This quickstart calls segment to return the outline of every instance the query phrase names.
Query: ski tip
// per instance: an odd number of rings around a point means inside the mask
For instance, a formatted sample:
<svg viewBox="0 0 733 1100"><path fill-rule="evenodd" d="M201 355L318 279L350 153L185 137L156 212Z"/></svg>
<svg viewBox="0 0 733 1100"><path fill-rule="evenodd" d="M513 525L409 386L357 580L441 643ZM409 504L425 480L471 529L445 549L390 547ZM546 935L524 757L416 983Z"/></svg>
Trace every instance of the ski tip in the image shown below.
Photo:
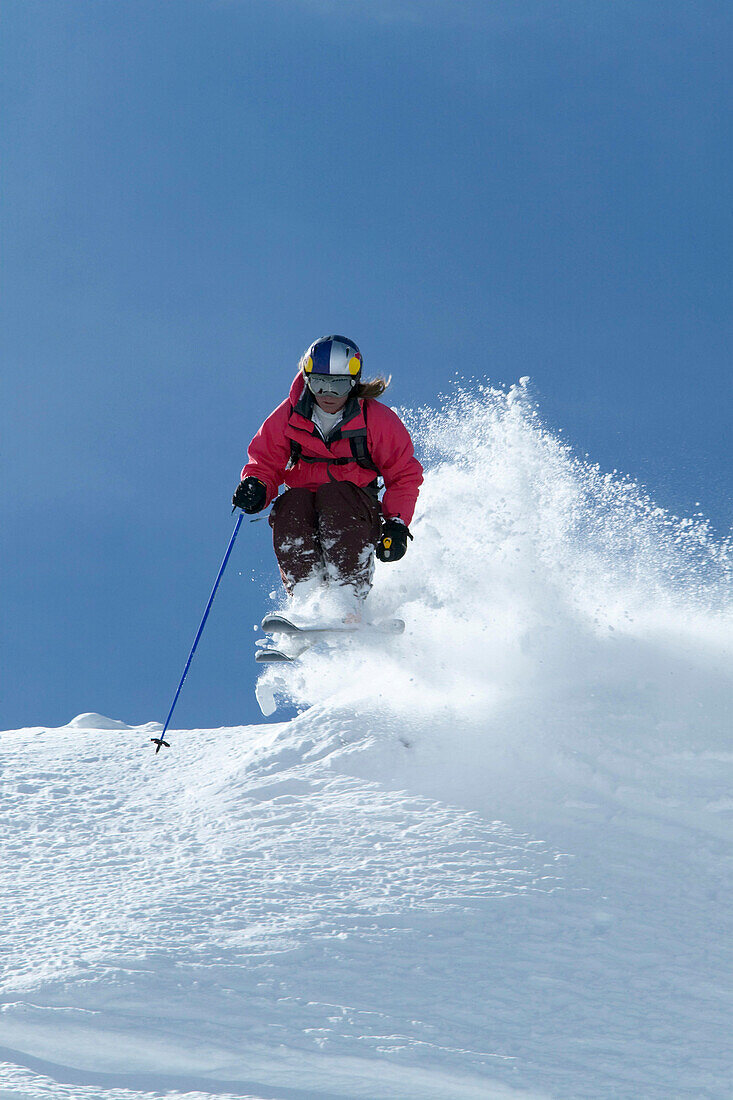
<svg viewBox="0 0 733 1100"><path fill-rule="evenodd" d="M259 664L276 663L292 663L295 659L295 657L278 650L259 649L255 654L255 662Z"/></svg>
<svg viewBox="0 0 733 1100"><path fill-rule="evenodd" d="M297 624L283 615L275 613L270 613L263 618L260 625L264 633L296 633L301 629Z"/></svg>

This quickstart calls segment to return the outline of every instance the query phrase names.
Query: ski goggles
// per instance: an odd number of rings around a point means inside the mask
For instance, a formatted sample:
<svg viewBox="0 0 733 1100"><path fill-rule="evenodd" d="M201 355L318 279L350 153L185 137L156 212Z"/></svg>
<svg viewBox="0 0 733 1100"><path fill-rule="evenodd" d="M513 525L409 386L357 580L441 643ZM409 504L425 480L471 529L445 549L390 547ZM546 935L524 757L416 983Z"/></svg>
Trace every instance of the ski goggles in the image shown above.
<svg viewBox="0 0 733 1100"><path fill-rule="evenodd" d="M309 374L306 378L306 382L311 392L316 395L330 395L342 397L348 395L357 380L351 376L337 375Z"/></svg>

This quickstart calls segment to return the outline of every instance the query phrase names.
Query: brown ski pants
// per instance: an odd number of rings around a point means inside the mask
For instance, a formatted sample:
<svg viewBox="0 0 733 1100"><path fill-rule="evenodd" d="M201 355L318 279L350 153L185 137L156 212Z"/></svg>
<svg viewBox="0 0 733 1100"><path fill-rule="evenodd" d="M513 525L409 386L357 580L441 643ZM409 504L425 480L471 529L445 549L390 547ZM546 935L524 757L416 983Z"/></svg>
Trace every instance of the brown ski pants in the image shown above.
<svg viewBox="0 0 733 1100"><path fill-rule="evenodd" d="M302 488L289 489L276 500L269 517L273 532L273 542L284 585L290 595L296 583L315 577L326 583L346 584L351 586L359 597L366 597L370 589L373 570L373 551L380 535L380 511L378 501L366 490L348 481L330 481L314 491Z"/></svg>

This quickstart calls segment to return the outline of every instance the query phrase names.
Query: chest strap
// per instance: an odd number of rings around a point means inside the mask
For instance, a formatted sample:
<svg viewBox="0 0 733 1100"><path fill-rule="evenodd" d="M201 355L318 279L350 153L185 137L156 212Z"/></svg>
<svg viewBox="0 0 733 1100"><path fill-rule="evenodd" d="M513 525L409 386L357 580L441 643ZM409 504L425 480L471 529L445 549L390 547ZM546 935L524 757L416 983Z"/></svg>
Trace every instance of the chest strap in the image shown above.
<svg viewBox="0 0 733 1100"><path fill-rule="evenodd" d="M340 466L355 462L361 467L374 471L376 475L380 477L380 471L371 458L368 447L366 422L368 401L364 401L362 407L365 424L363 428L359 428L352 431L345 431L337 430L326 445L342 439L348 439L351 447L351 457L329 458L304 455L302 444L290 438L290 460L287 469L291 469L300 461L310 464L323 463ZM291 405L291 415L293 410Z"/></svg>

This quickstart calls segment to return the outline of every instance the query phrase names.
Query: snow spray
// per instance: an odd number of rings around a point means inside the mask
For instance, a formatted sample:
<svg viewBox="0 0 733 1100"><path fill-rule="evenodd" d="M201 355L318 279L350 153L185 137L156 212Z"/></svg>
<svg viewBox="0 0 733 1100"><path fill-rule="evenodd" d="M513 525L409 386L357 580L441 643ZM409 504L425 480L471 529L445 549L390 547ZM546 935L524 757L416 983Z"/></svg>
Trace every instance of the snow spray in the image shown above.
<svg viewBox="0 0 733 1100"><path fill-rule="evenodd" d="M720 538L700 515L679 518L657 504L639 482L580 457L543 422L526 378L506 391L484 382L456 383L432 408L398 409L411 432L426 473L417 506L416 536L403 562L377 565L368 609L372 618L398 616L407 622L406 634L379 647L352 644L355 675L344 678L342 652L311 652L295 664L271 669L260 676L283 703L300 710L326 701L366 707L380 703L410 722L431 722L440 714L458 727L473 715L485 730L490 722L516 733L527 726L526 700L544 701L542 715L573 713L577 729L604 728L603 697L623 697L642 724L676 723L685 715L697 723L700 684L691 685L671 658L687 667L708 650L721 656L729 648L733 621L733 547L729 538ZM711 687L701 697L712 705Z"/></svg>

